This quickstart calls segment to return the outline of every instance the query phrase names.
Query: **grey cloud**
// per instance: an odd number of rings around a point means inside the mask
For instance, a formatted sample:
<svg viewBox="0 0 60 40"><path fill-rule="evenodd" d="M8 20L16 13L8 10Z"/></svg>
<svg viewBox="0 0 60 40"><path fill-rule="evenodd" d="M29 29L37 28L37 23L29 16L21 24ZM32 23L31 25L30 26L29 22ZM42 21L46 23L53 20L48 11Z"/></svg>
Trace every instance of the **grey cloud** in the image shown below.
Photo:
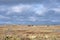
<svg viewBox="0 0 60 40"><path fill-rule="evenodd" d="M21 3L25 4L30 3L28 4L35 3L40 3L44 1L42 0L0 0L0 5L1 3L4 4L8 4L6 3L11 4L16 4Z"/></svg>
<svg viewBox="0 0 60 40"><path fill-rule="evenodd" d="M38 4L42 3L47 4L56 2L60 2L59 0L0 0L0 4L20 4L18 3L27 4L33 4L38 3L36 4L40 3Z"/></svg>

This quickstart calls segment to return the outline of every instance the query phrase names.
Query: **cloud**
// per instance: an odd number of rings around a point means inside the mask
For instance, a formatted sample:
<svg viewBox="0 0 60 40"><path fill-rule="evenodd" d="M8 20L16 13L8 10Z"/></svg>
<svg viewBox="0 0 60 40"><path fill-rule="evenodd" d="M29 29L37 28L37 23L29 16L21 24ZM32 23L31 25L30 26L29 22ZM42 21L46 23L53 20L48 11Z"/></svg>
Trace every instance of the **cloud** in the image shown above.
<svg viewBox="0 0 60 40"><path fill-rule="evenodd" d="M13 22L8 21L6 22L0 22L0 24L13 24Z"/></svg>
<svg viewBox="0 0 60 40"><path fill-rule="evenodd" d="M31 5L19 5L15 6L12 6L11 9L13 12L21 12L31 7L29 6Z"/></svg>
<svg viewBox="0 0 60 40"><path fill-rule="evenodd" d="M44 15L46 11L47 13L48 9L45 7L43 6L45 5L40 5L42 4L38 5L36 5L38 6L34 8L34 12L39 15Z"/></svg>
<svg viewBox="0 0 60 40"><path fill-rule="evenodd" d="M8 25L9 23L13 23L13 24L15 23L18 24L19 22L20 24L45 24L45 23L48 24L48 23L52 23L52 22L60 22L59 20L60 20L59 17L60 17L60 15L58 14L57 13L60 13L60 7L59 7L55 5L55 8L54 5L52 6L52 4L51 5L47 3L46 5L42 3L42 4L37 4L37 3L36 4L21 4L20 2L19 4L16 5L16 4L15 5L4 5L2 6L0 5L0 10L1 12L0 12L0 19L6 19L6 20L2 20L3 22L2 23L7 23ZM33 0L31 0L32 2ZM56 12L56 15L55 12ZM53 3L54 4L54 2ZM10 19L8 20L8 19ZM30 0L29 0L30 1ZM37 0L36 0L37 1ZM51 1L52 1L52 0ZM48 1L47 1L48 2ZM47 6L46 6L47 5ZM1 20L0 21L1 21Z"/></svg>
<svg viewBox="0 0 60 40"><path fill-rule="evenodd" d="M22 10L22 7L17 6L13 6L11 9L12 12L22 12L23 8Z"/></svg>
<svg viewBox="0 0 60 40"><path fill-rule="evenodd" d="M3 4L8 4L6 5L11 4L20 4L18 3L26 4L30 4L39 3L43 1L44 0L0 0L0 3Z"/></svg>
<svg viewBox="0 0 60 40"><path fill-rule="evenodd" d="M3 5L0 5L0 11L6 11L7 10L7 6Z"/></svg>
<svg viewBox="0 0 60 40"><path fill-rule="evenodd" d="M60 13L60 7L56 8L52 8L52 10L58 13Z"/></svg>
<svg viewBox="0 0 60 40"><path fill-rule="evenodd" d="M5 16L1 15L0 14L0 19L10 19L10 17Z"/></svg>
<svg viewBox="0 0 60 40"><path fill-rule="evenodd" d="M32 16L27 18L29 19L28 20L33 22L37 21L37 18Z"/></svg>
<svg viewBox="0 0 60 40"><path fill-rule="evenodd" d="M5 4L9 5L10 3L10 5L22 3L20 4L38 4L42 3L47 4L56 2L59 3L60 1L58 0L0 0L0 4Z"/></svg>
<svg viewBox="0 0 60 40"><path fill-rule="evenodd" d="M49 20L52 22L60 22L60 20Z"/></svg>
<svg viewBox="0 0 60 40"><path fill-rule="evenodd" d="M17 18L19 17L15 18L17 22L18 21L21 22L25 21L25 19L21 17L22 18Z"/></svg>
<svg viewBox="0 0 60 40"><path fill-rule="evenodd" d="M17 5L9 7L8 10L7 14L17 13L21 13L25 11L30 9L31 7L31 5L25 5L21 4L23 5Z"/></svg>
<svg viewBox="0 0 60 40"><path fill-rule="evenodd" d="M37 21L41 22L50 21L47 19L42 18L43 19L38 19Z"/></svg>
<svg viewBox="0 0 60 40"><path fill-rule="evenodd" d="M15 14L19 14L28 13L30 14L30 11L32 13L33 11L33 14L44 15L46 11L47 13L48 9L49 8L47 8L42 4L36 4L32 5L24 4L18 4L18 5L6 6L4 6L0 7L1 8L0 11L4 12L5 11L6 12L5 15Z"/></svg>

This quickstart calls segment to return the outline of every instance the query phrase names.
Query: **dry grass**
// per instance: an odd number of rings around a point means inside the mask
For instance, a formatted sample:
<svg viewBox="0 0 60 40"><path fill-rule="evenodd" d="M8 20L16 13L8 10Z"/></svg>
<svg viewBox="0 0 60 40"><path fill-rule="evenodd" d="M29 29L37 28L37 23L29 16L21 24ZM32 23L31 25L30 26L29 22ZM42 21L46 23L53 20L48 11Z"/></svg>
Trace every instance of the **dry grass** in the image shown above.
<svg viewBox="0 0 60 40"><path fill-rule="evenodd" d="M44 25L40 25L34 26L36 25L32 26L34 25L3 25L1 26L0 27L0 40L60 40L60 26L58 25L52 26L54 25L50 26Z"/></svg>

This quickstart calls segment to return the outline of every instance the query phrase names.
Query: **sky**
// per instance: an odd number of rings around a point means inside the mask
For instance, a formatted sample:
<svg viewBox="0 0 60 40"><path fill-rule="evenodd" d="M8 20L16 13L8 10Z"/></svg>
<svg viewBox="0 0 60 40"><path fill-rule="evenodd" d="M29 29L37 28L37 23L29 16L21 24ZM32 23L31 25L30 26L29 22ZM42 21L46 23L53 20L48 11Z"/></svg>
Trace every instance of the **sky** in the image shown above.
<svg viewBox="0 0 60 40"><path fill-rule="evenodd" d="M24 24L31 25L29 24L34 25L59 25L60 23L60 0L0 0L0 24Z"/></svg>

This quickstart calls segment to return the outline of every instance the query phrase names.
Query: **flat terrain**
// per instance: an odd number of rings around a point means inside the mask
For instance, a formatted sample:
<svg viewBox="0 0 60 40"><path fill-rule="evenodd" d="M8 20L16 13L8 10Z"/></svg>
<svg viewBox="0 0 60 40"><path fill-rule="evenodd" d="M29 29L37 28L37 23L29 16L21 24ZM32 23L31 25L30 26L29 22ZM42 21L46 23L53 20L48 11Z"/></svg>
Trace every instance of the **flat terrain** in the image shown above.
<svg viewBox="0 0 60 40"><path fill-rule="evenodd" d="M17 39L22 40L60 40L60 25L0 25L0 40L11 40L9 39L14 40L14 38L18 38L15 40L19 40ZM5 38L8 37L9 37L9 38ZM12 38L10 38L10 37L11 37Z"/></svg>

